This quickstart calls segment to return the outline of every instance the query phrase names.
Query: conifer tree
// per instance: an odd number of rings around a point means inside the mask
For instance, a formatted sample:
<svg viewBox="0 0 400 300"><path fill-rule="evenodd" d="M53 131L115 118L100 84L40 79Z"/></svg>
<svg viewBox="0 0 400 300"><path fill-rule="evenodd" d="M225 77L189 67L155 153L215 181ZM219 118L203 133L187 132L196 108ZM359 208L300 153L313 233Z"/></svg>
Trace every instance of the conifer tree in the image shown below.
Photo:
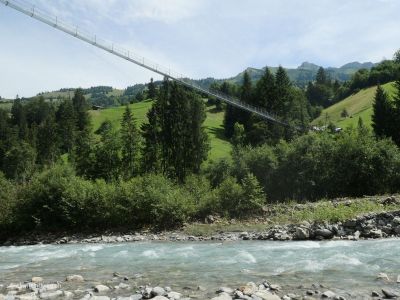
<svg viewBox="0 0 400 300"><path fill-rule="evenodd" d="M136 126L136 122L130 109L127 104L121 123L121 134L122 156L122 168L125 178L130 178L134 176L137 172L137 162L139 151L140 136L138 130Z"/></svg>
<svg viewBox="0 0 400 300"><path fill-rule="evenodd" d="M208 139L203 123L206 117L204 103L192 92L175 83L165 80L160 90L158 98L152 109L149 113L149 123L142 126L143 135L145 139L145 145L143 153L143 160L147 161L151 158L159 157L159 164L161 171L166 175L179 181L183 181L188 174L199 172L201 163L207 158L209 148ZM153 168L159 165L151 164ZM158 146L152 145L155 142Z"/></svg>
<svg viewBox="0 0 400 300"><path fill-rule="evenodd" d="M390 137L392 134L391 130L392 126L393 118L393 109L389 99L386 93L380 85L378 85L375 95L373 106L372 122L372 126L376 136L381 137Z"/></svg>
<svg viewBox="0 0 400 300"><path fill-rule="evenodd" d="M57 137L57 125L54 118L54 115L49 115L47 119L43 123L39 125L37 135L37 157L38 163L43 164L50 164L56 161L59 154L59 141Z"/></svg>
<svg viewBox="0 0 400 300"><path fill-rule="evenodd" d="M153 81L153 78L151 78L150 83L148 85L148 98L153 99L155 99L156 95L156 89L155 85Z"/></svg>
<svg viewBox="0 0 400 300"><path fill-rule="evenodd" d="M90 127L90 117L88 111L89 107L85 97L82 89L77 89L72 100L76 118L77 120L77 125L78 131L83 131Z"/></svg>
<svg viewBox="0 0 400 300"><path fill-rule="evenodd" d="M100 142L96 144L94 151L94 166L91 173L91 178L101 178L109 182L118 179L120 173L121 163L120 150L121 152L121 146L119 137L117 133L114 129L111 123L109 124L111 125L104 128L108 128L102 132Z"/></svg>
<svg viewBox="0 0 400 300"><path fill-rule="evenodd" d="M71 157L71 161L74 163L77 175L82 176L88 178L92 177L95 160L94 145L94 139L92 134L89 128L87 128L82 131L78 131L76 135L76 139L75 144Z"/></svg>
<svg viewBox="0 0 400 300"><path fill-rule="evenodd" d="M57 127L58 127L57 131L61 149L63 153L67 153L71 152L74 146L77 132L77 122L74 109L73 104L71 100L64 100L59 106L56 115Z"/></svg>
<svg viewBox="0 0 400 300"><path fill-rule="evenodd" d="M323 85L327 83L327 76L325 71L323 67L320 67L317 72L316 77L316 83L319 84Z"/></svg>
<svg viewBox="0 0 400 300"><path fill-rule="evenodd" d="M144 143L142 150L141 160L143 165L141 167L144 173L153 172L157 172L161 170L161 162L160 151L161 147L160 138L160 127L159 120L157 114L157 108L155 103L152 107L147 114L148 123L142 124L141 129L143 139Z"/></svg>

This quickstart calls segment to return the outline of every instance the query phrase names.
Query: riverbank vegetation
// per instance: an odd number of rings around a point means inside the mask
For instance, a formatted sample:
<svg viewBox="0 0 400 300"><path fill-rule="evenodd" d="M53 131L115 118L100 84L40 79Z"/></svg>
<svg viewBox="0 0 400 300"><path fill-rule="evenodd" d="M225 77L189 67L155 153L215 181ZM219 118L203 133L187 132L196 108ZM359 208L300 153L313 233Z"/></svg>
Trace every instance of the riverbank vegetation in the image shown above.
<svg viewBox="0 0 400 300"><path fill-rule="evenodd" d="M40 98L27 102L15 100L10 113L0 109L0 238L31 231L87 230L156 228L165 229L201 220L210 215L241 219L265 215L269 208L290 201L302 202L341 197L353 197L400 192L400 153L396 129L400 124L399 112L400 82L395 85L394 99L390 99L379 87L375 97L373 131L364 125L361 118L356 127L339 131L333 126L314 132L308 130L309 118L315 114L317 107L309 101L305 92L292 84L282 67L273 75L268 69L257 83L253 84L245 73L242 85L238 87L227 83L214 87L226 93L241 97L242 101L273 111L278 118L291 126L269 123L251 114L209 98L219 109L225 110L224 129L226 138L232 142L232 154L225 159L209 160L210 140L204 124L206 119L206 106L202 96L166 79L161 85L152 87L147 93L152 97L146 117L139 125L134 112L127 105L119 121L104 119L93 128L93 114L81 89L76 90L73 98L53 103ZM321 212L295 219L334 218L333 208L321 206L326 214ZM327 84L328 80L321 69L316 84ZM339 219L347 213L338 212L335 217ZM364 212L366 206L353 212ZM371 211L378 208L370 205Z"/></svg>

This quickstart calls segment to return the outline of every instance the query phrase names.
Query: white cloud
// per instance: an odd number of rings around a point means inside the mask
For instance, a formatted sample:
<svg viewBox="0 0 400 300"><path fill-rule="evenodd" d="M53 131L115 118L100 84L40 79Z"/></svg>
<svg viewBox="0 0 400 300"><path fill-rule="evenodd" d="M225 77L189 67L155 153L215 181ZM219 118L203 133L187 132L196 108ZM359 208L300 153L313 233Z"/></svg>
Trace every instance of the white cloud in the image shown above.
<svg viewBox="0 0 400 300"><path fill-rule="evenodd" d="M125 47L161 64L193 77L226 77L234 75L248 66L261 67L268 65L279 65L294 67L305 60L326 66L338 66L351 61L378 61L385 57L390 58L399 45L400 35L400 20L397 16L400 6L399 0L310 0L304 1L284 0L67 0L29 0L67 21ZM1 64L9 76L6 81L0 81L0 95L7 91L8 95L23 94L21 90L38 91L69 86L107 84L122 87L129 84L146 81L152 74L126 62L76 41L30 19L19 15L6 8L0 7L0 43L6 43L12 52L0 47ZM17 73L14 66L23 62L28 71ZM43 74L45 81L34 77L39 77Z"/></svg>

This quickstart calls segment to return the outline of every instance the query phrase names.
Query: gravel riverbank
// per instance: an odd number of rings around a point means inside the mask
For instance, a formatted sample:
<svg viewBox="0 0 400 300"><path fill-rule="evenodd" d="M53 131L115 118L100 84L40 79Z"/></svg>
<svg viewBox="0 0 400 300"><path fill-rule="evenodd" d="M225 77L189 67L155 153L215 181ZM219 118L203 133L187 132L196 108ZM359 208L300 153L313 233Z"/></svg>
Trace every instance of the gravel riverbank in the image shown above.
<svg viewBox="0 0 400 300"><path fill-rule="evenodd" d="M0 300L23 300L54 299L109 300L113 299L120 300L142 300L146 299L161 300L185 300L196 299L229 300L235 299L250 300L296 300L331 299L339 300L354 299L393 299L399 297L400 293L390 288L383 288L380 290L365 291L365 296L352 296L352 293L343 292L342 295L337 294L321 284L316 283L309 286L305 286L301 285L290 292L282 290L281 286L272 283L267 280L257 283L249 282L237 288L221 287L214 291L208 290L206 287L198 286L196 288L186 287L179 288L179 291L174 291L171 287L149 286L136 286L134 282L135 278L114 273L112 277L106 282L91 282L86 280L80 275L71 275L67 276L64 282L57 282L47 283L40 277L34 277L30 280L23 283L11 283L7 285L0 285ZM390 280L386 274L379 274L377 279L389 282Z"/></svg>
<svg viewBox="0 0 400 300"><path fill-rule="evenodd" d="M302 240L353 240L366 239L389 238L400 237L400 211L391 211L393 212L375 213L366 214L343 222L332 223L324 222L311 222L304 221L299 224L277 225L270 227L265 226L265 230L234 232L221 232L207 236L200 236L188 235L181 231L155 233L147 232L133 232L120 234L116 233L62 235L64 234L48 234L44 235L36 234L8 239L2 243L3 246L20 245L47 244L68 244L91 243L115 243L130 242L153 241L169 241L173 242L186 241L219 241L221 242L243 240L272 240L279 241Z"/></svg>

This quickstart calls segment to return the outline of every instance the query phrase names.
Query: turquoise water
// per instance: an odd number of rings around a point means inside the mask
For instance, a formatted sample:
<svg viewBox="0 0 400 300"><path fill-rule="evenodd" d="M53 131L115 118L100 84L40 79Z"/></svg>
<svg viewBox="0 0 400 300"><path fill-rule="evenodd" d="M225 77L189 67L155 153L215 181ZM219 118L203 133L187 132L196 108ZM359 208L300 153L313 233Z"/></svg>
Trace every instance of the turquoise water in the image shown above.
<svg viewBox="0 0 400 300"><path fill-rule="evenodd" d="M302 285L307 288L313 283L319 283L341 294L351 291L352 295L368 294L375 289L379 290L384 284L376 280L376 275L381 272L386 272L394 281L400 272L400 239L367 241L291 242L250 241L223 243L194 242L170 243L145 242L141 243L69 245L45 245L10 247L0 247L0 284L29 280L33 276L40 276L49 281L64 280L66 275L80 274L90 281L104 282L112 278L113 271L129 277L134 283L190 288L194 290L200 285L214 290L220 286L237 287L249 281L259 281L266 279L283 286L286 291ZM385 284L396 289L396 283Z"/></svg>

